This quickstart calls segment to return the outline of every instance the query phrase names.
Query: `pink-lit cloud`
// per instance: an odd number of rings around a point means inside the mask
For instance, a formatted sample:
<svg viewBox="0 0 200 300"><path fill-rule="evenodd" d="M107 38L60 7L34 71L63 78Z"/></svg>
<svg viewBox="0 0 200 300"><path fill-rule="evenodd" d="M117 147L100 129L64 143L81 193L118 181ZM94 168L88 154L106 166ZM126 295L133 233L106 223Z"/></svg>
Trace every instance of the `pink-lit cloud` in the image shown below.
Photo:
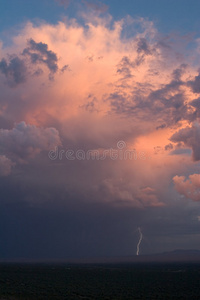
<svg viewBox="0 0 200 300"><path fill-rule="evenodd" d="M189 175L189 177L187 180L185 176L175 176L173 179L175 186L175 190L176 188L177 192L189 199L190 199L194 201L200 201L200 174L192 174L194 175Z"/></svg>
<svg viewBox="0 0 200 300"><path fill-rule="evenodd" d="M104 17L92 12L87 16L83 14L84 25L79 24L76 20L66 20L55 25L41 23L37 26L29 23L13 37L11 45L0 49L0 87L2 91L0 102L0 121L1 129L0 138L2 154L10 159L35 159L45 151L51 150L62 144L66 148L102 150L116 147L118 140L125 140L128 148L143 151L147 154L145 160L129 161L101 162L101 170L94 166L94 162L88 162L85 166L88 175L83 174L80 162L74 162L74 171L78 177L75 190L80 192L84 185L84 194L99 194L98 201L129 202L136 207L161 206L166 205L165 193L174 175L184 170L183 161L191 170L193 166L189 158L183 155L170 156L170 151L175 147L173 143L182 143L193 150L193 157L196 162L199 158L199 139L197 139L199 130L199 103L197 98L198 88L198 71L188 62L182 46L183 38L177 36L177 44L159 33L152 22L141 18L133 19L129 17L114 22L109 14ZM68 171L69 162L60 161L58 174L65 174L55 179L56 183L65 179L70 186L72 178L64 173ZM93 11L95 7L87 3Z"/></svg>
<svg viewBox="0 0 200 300"><path fill-rule="evenodd" d="M0 129L0 136L1 150L8 154L17 156L21 158L32 157L44 150L49 150L56 146L61 145L61 143L58 131L54 128L38 128L33 125L28 125L24 122L20 122L22 123L16 124L14 128L10 130L6 129Z"/></svg>

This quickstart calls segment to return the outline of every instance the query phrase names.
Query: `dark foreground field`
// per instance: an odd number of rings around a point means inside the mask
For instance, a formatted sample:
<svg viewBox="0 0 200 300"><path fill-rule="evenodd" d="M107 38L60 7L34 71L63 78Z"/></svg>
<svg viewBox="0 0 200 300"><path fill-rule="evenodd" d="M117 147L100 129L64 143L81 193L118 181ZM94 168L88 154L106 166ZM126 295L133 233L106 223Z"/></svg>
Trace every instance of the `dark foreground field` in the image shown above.
<svg viewBox="0 0 200 300"><path fill-rule="evenodd" d="M68 299L111 299L115 300L120 299L126 300L127 299L160 299L200 299L200 264L142 264L100 265L46 265L37 264L33 265L29 264L0 264L0 300L7 299Z"/></svg>

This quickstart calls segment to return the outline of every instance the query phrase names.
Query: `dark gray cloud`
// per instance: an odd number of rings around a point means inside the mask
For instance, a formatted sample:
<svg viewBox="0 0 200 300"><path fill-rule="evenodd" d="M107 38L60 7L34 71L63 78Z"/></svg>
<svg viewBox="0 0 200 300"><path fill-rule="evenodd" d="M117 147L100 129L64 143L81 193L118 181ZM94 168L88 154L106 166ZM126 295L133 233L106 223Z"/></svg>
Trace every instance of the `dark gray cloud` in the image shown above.
<svg viewBox="0 0 200 300"><path fill-rule="evenodd" d="M188 148L178 148L180 147L184 147L184 145L180 145L178 146L177 144L177 149L174 150L170 152L170 155L186 155L191 156L192 154L192 150Z"/></svg>
<svg viewBox="0 0 200 300"><path fill-rule="evenodd" d="M199 123L195 122L192 126L193 127L187 127L179 130L179 131L172 135L173 136L169 139L174 143L178 143L183 142L186 147L190 147L192 149L193 153L193 160L196 161L200 160L200 127Z"/></svg>
<svg viewBox="0 0 200 300"><path fill-rule="evenodd" d="M137 52L137 56L135 59L131 60L131 58L127 56L124 56L121 60L119 64L117 66L117 73L118 73L122 74L123 78L123 80L129 78L133 77L132 73L132 69L133 70L139 66L145 61L145 57L149 55L154 55L152 54L156 53L155 49L150 46L148 42L145 38L140 38L137 43L136 46Z"/></svg>
<svg viewBox="0 0 200 300"><path fill-rule="evenodd" d="M17 178L11 177L4 177L0 183L1 200L0 205L0 239L1 243L0 254L1 259L13 259L22 257L26 259L60 259L109 256L132 255L136 254L136 247L138 239L137 227L141 226L144 237L141 247L141 254L171 250L181 245L183 249L188 247L186 236L190 236L192 242L191 231L195 235L194 242L199 231L199 223L197 219L197 211L195 207L185 209L183 200L177 201L173 206L142 209L123 206L113 206L109 203L92 201L95 195L83 193L75 189L71 192L67 185L56 186L55 182L57 174L50 173L51 168L45 170L36 166L31 167L27 179L27 173L23 175L23 168L29 168L27 165L22 167ZM71 176L76 176L71 168ZM47 185L43 180L41 184L41 178L46 179ZM30 174L34 176L30 182ZM54 181L49 181L49 175Z"/></svg>
<svg viewBox="0 0 200 300"><path fill-rule="evenodd" d="M157 125L156 130L163 129L167 127L166 124L162 124L158 126Z"/></svg>
<svg viewBox="0 0 200 300"><path fill-rule="evenodd" d="M195 112L191 112L189 105L185 103L186 98L183 92L179 91L180 82L172 82L164 86L163 88L150 92L148 96L144 96L144 91L145 87L148 91L148 85L137 89L138 90L131 95L132 96L117 92L110 95L109 100L111 105L111 109L115 112L119 114L124 114L128 116L135 116L138 120L142 116L143 120L151 118L154 120L157 129L164 128L168 126L172 126L182 120L189 120L191 121L195 119Z"/></svg>
<svg viewBox="0 0 200 300"><path fill-rule="evenodd" d="M171 150L173 149L173 145L174 144L170 143L169 144L165 146L165 149L166 151Z"/></svg>
<svg viewBox="0 0 200 300"><path fill-rule="evenodd" d="M22 55L30 57L32 65L41 64L45 64L48 68L50 72L49 78L53 80L53 74L58 71L58 64L57 66L58 60L57 55L52 51L48 49L48 45L42 42L36 43L32 38L28 42L28 47L23 50ZM0 72L5 75L7 82L8 86L14 87L22 83L26 82L27 78L31 73L31 68L28 69L25 57L21 58L15 55L9 57L8 62L4 57L0 62ZM39 68L34 71L33 75L38 76L42 74L43 70Z"/></svg>
<svg viewBox="0 0 200 300"><path fill-rule="evenodd" d="M190 103L191 105L199 110L200 110L200 98L196 98L198 99L195 99Z"/></svg>
<svg viewBox="0 0 200 300"><path fill-rule="evenodd" d="M95 96L91 94L89 94L86 101L88 102L80 107L82 108L89 112L98 112L98 107L97 102L98 102Z"/></svg>
<svg viewBox="0 0 200 300"><path fill-rule="evenodd" d="M195 75L195 79L193 81L189 81L188 84L191 88L194 93L200 93L200 72L196 77Z"/></svg>
<svg viewBox="0 0 200 300"><path fill-rule="evenodd" d="M175 69L172 74L173 80L178 81L180 82L181 80L182 75L185 73L185 69L187 68L187 64L182 64L179 68Z"/></svg>
<svg viewBox="0 0 200 300"><path fill-rule="evenodd" d="M24 257L26 259L60 259L92 257L135 255L138 238L137 227L141 226L145 238L141 245L141 254L163 251L172 250L177 247L188 248L188 242L186 238L182 244L181 239L190 234L190 229L194 234L194 246L199 226L197 218L198 211L186 209L182 202L179 206L175 200L177 207L171 206L157 207L157 200L164 201L170 194L161 197L157 191L145 185L143 180L143 188L138 185L139 170L134 168L136 161L131 163L131 176L124 166L124 160L120 167L117 161L70 161L62 160L50 161L46 153L41 153L28 164L16 165L15 172L8 177L2 177L0 183L0 239L2 246L0 250L1 259L11 259ZM143 209L134 205L135 201L144 204ZM156 207L151 208L152 200ZM174 241L169 243L169 239Z"/></svg>
<svg viewBox="0 0 200 300"><path fill-rule="evenodd" d="M11 202L10 205L5 203L0 203L0 226L5 229L0 231L2 246L0 250L1 259L19 258L23 257L27 259L63 259L74 258L114 256L129 254L135 254L137 239L137 234L134 234L141 213L128 210L113 209L107 205L103 204L82 206L80 202L74 196L73 198L68 196L70 201L75 203L80 209L49 204L48 205L33 206L23 202ZM15 187L15 195L10 193L10 200L20 196L20 192ZM53 191L51 199L57 203L59 195ZM145 253L145 247L142 252ZM132 230L128 227L131 226Z"/></svg>
<svg viewBox="0 0 200 300"><path fill-rule="evenodd" d="M43 70L40 68L38 68L33 74L33 76L39 76L43 74Z"/></svg>
<svg viewBox="0 0 200 300"><path fill-rule="evenodd" d="M50 50L48 50L48 45L44 43L41 42L37 43L32 39L31 38L28 42L28 47L24 49L22 54L30 57L32 64L42 63L46 65L52 74L57 72L58 70L58 64L57 66L58 59L56 53Z"/></svg>
<svg viewBox="0 0 200 300"><path fill-rule="evenodd" d="M26 158L33 157L40 152L45 150L49 150L61 144L61 143L58 131L54 128L39 128L33 125L28 125L24 122L20 122L22 123L16 124L14 128L10 130L6 129L0 129L0 149L4 154L4 152L12 158L13 156L25 159Z"/></svg>
<svg viewBox="0 0 200 300"><path fill-rule="evenodd" d="M27 68L25 62L17 56L13 57L11 57L8 62L3 58L0 62L0 70L2 74L4 74L7 80L7 83L12 87L17 86L17 85L22 83L25 82L28 74Z"/></svg>
<svg viewBox="0 0 200 300"><path fill-rule="evenodd" d="M145 53L143 54L148 55L152 54L151 48L148 43L146 39L144 38L140 38L137 44L137 52L140 53Z"/></svg>
<svg viewBox="0 0 200 300"><path fill-rule="evenodd" d="M123 57L118 66L117 72L122 74L122 82L120 89L116 87L116 92L109 95L107 99L110 103L112 111L118 114L121 114L139 119L141 115L143 120L149 120L150 117L154 122L157 129L167 128L169 126L173 126L183 120L186 120L192 122L197 119L200 114L200 107L198 99L190 102L187 101L187 96L183 88L188 85L188 82L182 81L182 76L185 72L187 65L183 64L178 68L174 69L171 75L171 80L169 83L161 85L160 88L155 88L151 85L147 83L139 84L138 82L132 93L133 94L124 92L126 87L131 88L127 83L126 85L126 80L134 76L132 71L136 65L134 61L131 61L129 57Z"/></svg>
<svg viewBox="0 0 200 300"><path fill-rule="evenodd" d="M132 73L131 70L135 67L135 63L131 61L129 57L125 56L121 59L121 60L117 67L118 67L117 72L118 73L120 73L123 77L123 79L131 78L132 77Z"/></svg>
<svg viewBox="0 0 200 300"><path fill-rule="evenodd" d="M132 69L133 70L139 66L145 61L145 57L148 55L152 55L154 50L152 50L147 41L145 38L140 38L138 42L137 43L137 57L133 60L131 60L131 58L127 56L124 56L121 60L119 64L117 66L117 73L118 73L122 74L123 78L123 80L129 78L133 77L132 73Z"/></svg>
<svg viewBox="0 0 200 300"><path fill-rule="evenodd" d="M196 98L198 99L194 99L194 100L190 102L190 105L195 108L194 114L195 118L196 119L200 117L200 98Z"/></svg>

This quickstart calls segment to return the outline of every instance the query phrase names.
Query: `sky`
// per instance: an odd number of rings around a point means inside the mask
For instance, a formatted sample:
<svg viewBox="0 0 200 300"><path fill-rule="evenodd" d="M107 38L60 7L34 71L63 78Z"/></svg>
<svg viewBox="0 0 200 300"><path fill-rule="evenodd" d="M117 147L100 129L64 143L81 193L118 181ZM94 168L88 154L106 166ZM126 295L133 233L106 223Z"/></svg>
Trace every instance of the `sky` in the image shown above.
<svg viewBox="0 0 200 300"><path fill-rule="evenodd" d="M200 2L195 0L141 0L114 1L60 0L27 1L2 0L0 4L0 247L0 260L13 260L17 259L38 260L125 256L157 253L179 249L200 249L200 172L200 22L199 18Z"/></svg>

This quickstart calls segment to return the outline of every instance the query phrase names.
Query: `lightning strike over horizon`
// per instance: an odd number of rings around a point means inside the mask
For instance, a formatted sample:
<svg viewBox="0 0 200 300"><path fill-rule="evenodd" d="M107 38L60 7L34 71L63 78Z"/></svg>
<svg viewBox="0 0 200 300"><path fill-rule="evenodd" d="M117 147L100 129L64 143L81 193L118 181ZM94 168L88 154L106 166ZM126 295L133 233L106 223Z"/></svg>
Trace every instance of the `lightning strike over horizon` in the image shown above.
<svg viewBox="0 0 200 300"><path fill-rule="evenodd" d="M140 236L139 239L137 246L136 256L137 255L138 257L140 250L140 245L143 238L142 232L140 227L138 227L138 231Z"/></svg>

